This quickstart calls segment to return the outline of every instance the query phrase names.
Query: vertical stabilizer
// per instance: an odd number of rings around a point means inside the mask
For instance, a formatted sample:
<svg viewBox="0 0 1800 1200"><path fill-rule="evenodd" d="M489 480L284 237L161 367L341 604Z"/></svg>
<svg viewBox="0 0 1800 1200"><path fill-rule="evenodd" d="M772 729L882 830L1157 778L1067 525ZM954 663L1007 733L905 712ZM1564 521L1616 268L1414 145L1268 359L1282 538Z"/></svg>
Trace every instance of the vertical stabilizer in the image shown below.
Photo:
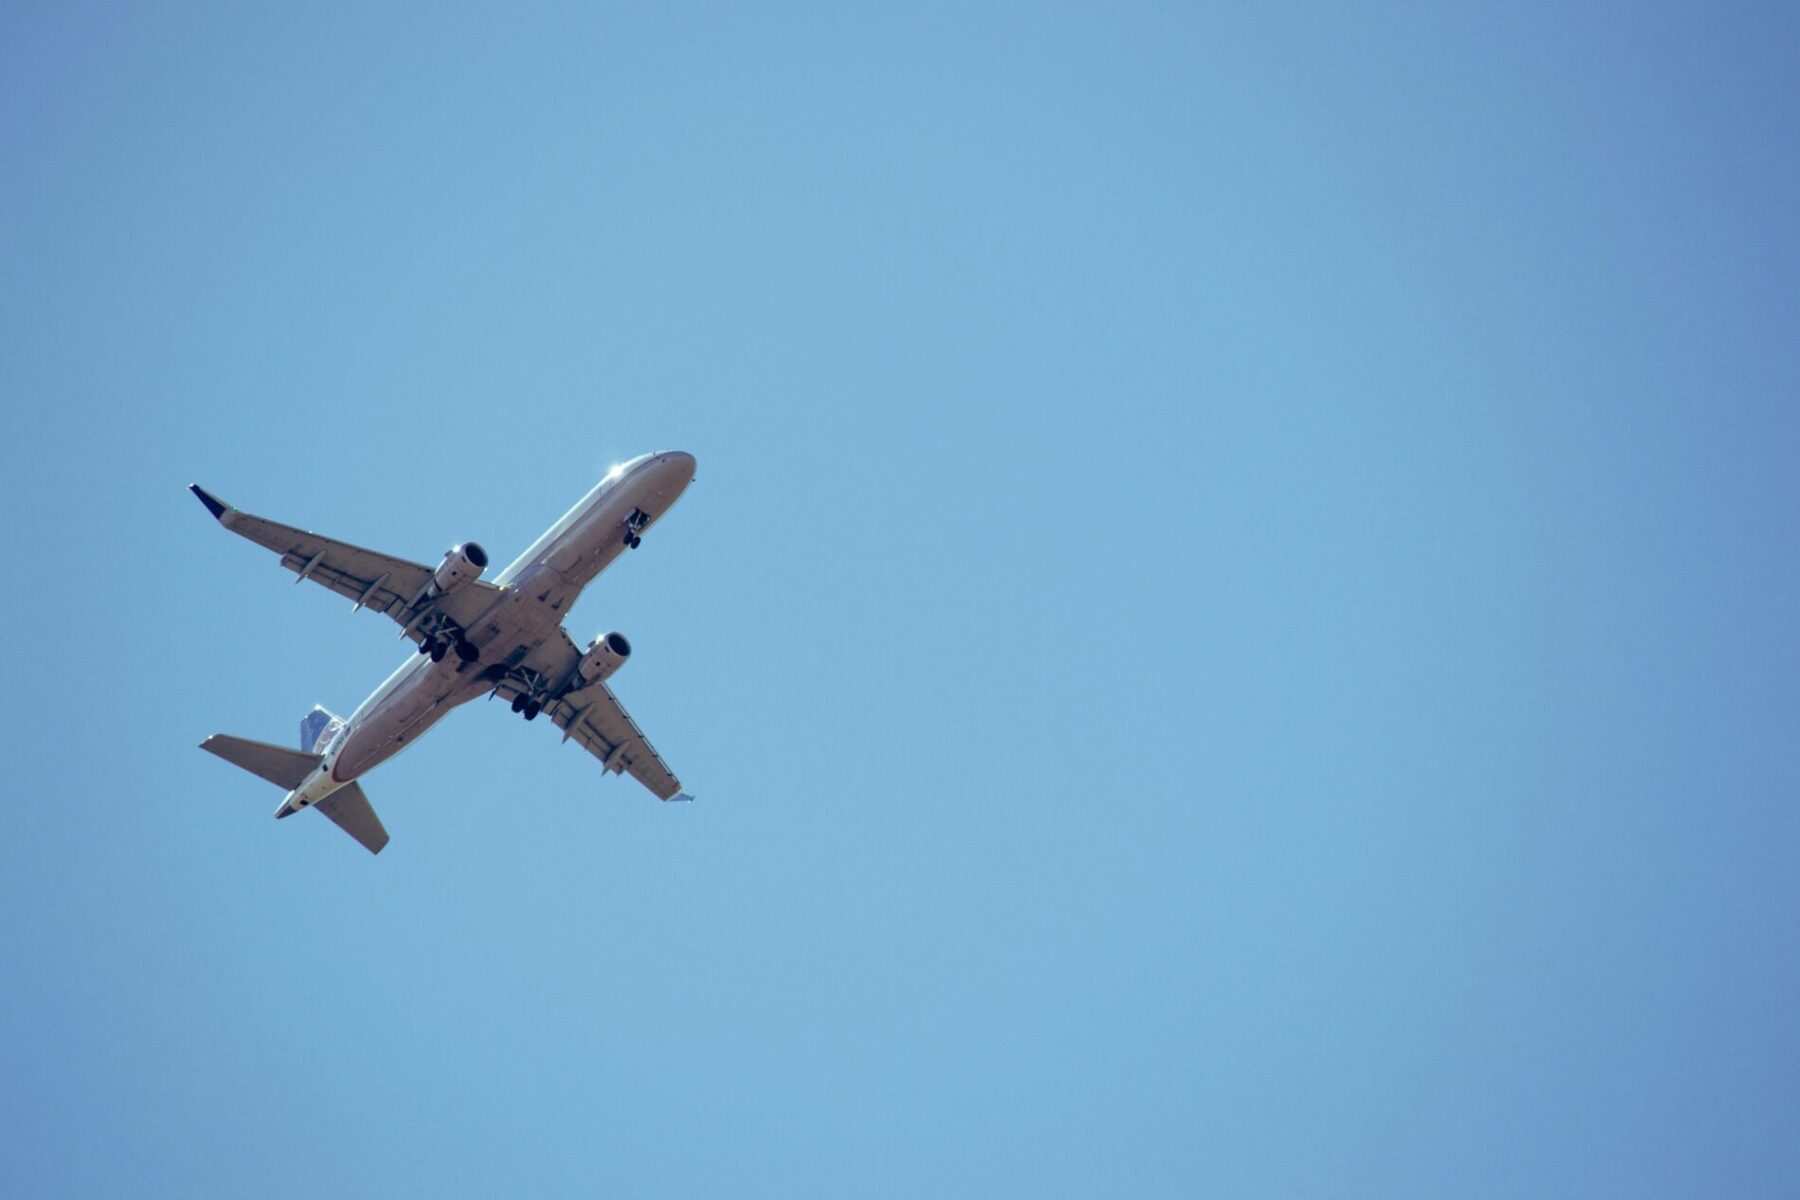
<svg viewBox="0 0 1800 1200"><path fill-rule="evenodd" d="M324 745L343 723L343 719L320 706L315 706L302 720L300 727L300 748L309 753L322 753Z"/></svg>

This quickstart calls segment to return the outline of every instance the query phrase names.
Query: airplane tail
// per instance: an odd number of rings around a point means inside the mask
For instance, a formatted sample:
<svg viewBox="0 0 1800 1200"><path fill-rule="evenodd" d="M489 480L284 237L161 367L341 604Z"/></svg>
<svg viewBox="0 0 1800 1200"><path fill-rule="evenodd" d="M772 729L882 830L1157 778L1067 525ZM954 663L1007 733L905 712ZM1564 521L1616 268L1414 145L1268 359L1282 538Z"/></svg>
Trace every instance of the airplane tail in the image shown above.
<svg viewBox="0 0 1800 1200"><path fill-rule="evenodd" d="M314 771L323 759L323 755L225 735L214 735L201 744L201 748L288 791L295 789ZM332 792L314 806L371 853L379 853L389 840L389 836L359 785L353 781ZM302 724L302 738L307 737L308 725L319 714L325 714L317 729L329 736L329 723L338 719L320 709L315 709Z"/></svg>

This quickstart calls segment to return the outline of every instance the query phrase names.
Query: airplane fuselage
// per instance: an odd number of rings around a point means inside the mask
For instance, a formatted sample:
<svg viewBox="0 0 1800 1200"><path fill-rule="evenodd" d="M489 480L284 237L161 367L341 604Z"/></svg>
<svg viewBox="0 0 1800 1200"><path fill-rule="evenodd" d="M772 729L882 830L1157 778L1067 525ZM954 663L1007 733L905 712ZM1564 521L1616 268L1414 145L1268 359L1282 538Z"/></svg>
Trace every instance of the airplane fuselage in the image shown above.
<svg viewBox="0 0 1800 1200"><path fill-rule="evenodd" d="M439 659L415 653L385 681L316 750L324 756L317 769L288 794L282 814L312 806L405 749L454 708L493 689L496 672L516 665L557 631L585 585L628 548L619 533L634 513L640 514L636 530L648 529L673 505L694 477L695 458L683 452L671 451L640 456L616 468L517 559L492 580L502 591L466 632L480 657L469 662L450 654Z"/></svg>

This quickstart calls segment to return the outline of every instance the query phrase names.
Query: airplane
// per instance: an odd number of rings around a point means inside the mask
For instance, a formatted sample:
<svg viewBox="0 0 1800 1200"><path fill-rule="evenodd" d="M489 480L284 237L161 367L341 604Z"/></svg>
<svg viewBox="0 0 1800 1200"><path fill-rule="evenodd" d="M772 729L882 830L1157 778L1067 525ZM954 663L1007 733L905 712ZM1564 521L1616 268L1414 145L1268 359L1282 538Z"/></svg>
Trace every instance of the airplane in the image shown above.
<svg viewBox="0 0 1800 1200"><path fill-rule="evenodd" d="M695 458L679 450L641 455L614 467L588 494L491 581L480 578L489 561L486 551L472 540L451 547L436 568L357 547L240 511L193 483L189 488L221 526L278 554L282 566L355 602L353 611L366 609L392 617L417 650L346 719L317 706L302 720L300 750L221 734L207 738L199 747L288 791L276 819L315 807L372 853L379 853L390 838L359 784L359 778L411 745L454 708L484 694L509 698L513 712L532 722L542 713L614 774L628 773L664 802L693 800L605 683L631 656L630 642L619 632L608 632L580 649L560 622L586 585L628 549L634 549L695 478Z"/></svg>

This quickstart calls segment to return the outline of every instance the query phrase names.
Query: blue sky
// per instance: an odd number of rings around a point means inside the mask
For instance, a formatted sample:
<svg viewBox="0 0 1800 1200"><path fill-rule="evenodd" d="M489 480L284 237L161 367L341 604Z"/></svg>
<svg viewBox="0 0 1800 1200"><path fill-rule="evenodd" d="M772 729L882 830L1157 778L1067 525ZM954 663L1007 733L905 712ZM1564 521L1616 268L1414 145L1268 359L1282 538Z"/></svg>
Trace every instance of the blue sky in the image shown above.
<svg viewBox="0 0 1800 1200"><path fill-rule="evenodd" d="M0 17L0 390L6 409L10 801L0 812L0 1161L19 1195L1784 1195L1800 1170L1797 510L1800 146L1793 10L1752 5L929 6L8 6ZM364 782L394 841L374 860L319 818L272 823L278 792L193 748L214 731L287 743L314 702L347 713L404 655L391 629L218 530L183 488L195 479L245 509L420 560L474 537L507 562L618 460L668 446L698 455L698 481L653 539L583 596L573 632L623 629L638 651L615 685L700 801L668 808L497 705L470 706Z"/></svg>

